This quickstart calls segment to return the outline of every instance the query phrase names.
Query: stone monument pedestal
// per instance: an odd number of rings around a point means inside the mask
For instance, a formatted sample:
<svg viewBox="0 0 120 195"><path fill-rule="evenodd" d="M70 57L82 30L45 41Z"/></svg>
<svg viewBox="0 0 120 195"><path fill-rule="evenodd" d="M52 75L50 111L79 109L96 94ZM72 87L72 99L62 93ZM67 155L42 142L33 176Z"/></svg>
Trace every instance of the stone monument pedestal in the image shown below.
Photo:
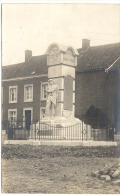
<svg viewBox="0 0 120 195"><path fill-rule="evenodd" d="M60 140L91 140L92 138L92 130L90 125L87 125L83 122L77 118L73 117L71 118L61 117L57 117L57 116L53 118L55 119L47 118L46 118L42 120L35 124L32 124L31 127L30 131L30 135L29 139L34 139L39 140L37 139Z"/></svg>
<svg viewBox="0 0 120 195"><path fill-rule="evenodd" d="M70 119L65 117L56 117L53 119L48 118L41 121L41 127L40 125L41 133L43 130L43 135L45 135L47 139L50 135L51 139L68 139L70 140L75 139L73 140L82 139L80 140L84 139L91 138L91 128L88 124L87 127L83 122L78 119L73 117L73 118Z"/></svg>

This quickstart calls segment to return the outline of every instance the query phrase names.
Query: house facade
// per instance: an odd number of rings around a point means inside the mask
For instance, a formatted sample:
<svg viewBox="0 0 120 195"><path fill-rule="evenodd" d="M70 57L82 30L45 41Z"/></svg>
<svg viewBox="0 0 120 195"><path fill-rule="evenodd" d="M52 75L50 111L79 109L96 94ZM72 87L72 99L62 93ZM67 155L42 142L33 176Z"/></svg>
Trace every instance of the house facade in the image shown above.
<svg viewBox="0 0 120 195"><path fill-rule="evenodd" d="M96 125L92 119L99 120L97 124L101 128L105 127L108 123L116 129L116 132L119 132L120 128L120 62L120 43L118 43L100 46L90 47L90 41L86 39L83 40L82 48L78 49L79 55L77 60L77 64L75 80L76 80L75 91L75 117L77 117L96 127ZM21 120L19 121L28 120L29 122L33 121L37 121L43 118L45 113L46 97L46 91L48 78L47 59L47 55L36 56L32 56L32 52L28 49L25 53L25 62L13 65L3 66L2 71L2 90L3 94L2 109L2 120L4 121L10 119Z"/></svg>
<svg viewBox="0 0 120 195"><path fill-rule="evenodd" d="M2 113L3 121L8 120L15 120L24 121L25 119L31 122L32 121L37 121L44 117L46 100L46 93L45 93L47 85L47 65L46 67L47 57L45 56L35 57L31 57L27 58L25 55L25 62L23 63L9 66L3 67L3 83L2 87L3 95L3 102ZM26 51L26 55L28 55L29 51ZM42 67L41 65L42 62Z"/></svg>

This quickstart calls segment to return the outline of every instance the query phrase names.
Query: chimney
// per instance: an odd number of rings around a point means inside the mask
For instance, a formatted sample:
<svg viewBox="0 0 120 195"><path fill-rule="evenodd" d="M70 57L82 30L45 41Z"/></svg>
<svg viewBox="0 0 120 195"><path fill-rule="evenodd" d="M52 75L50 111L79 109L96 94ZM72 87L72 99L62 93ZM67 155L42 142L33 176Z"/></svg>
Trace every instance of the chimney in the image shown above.
<svg viewBox="0 0 120 195"><path fill-rule="evenodd" d="M29 60L32 56L32 51L30 50L25 50L25 62L28 62Z"/></svg>
<svg viewBox="0 0 120 195"><path fill-rule="evenodd" d="M86 39L82 39L82 50L85 51L90 47L90 40Z"/></svg>

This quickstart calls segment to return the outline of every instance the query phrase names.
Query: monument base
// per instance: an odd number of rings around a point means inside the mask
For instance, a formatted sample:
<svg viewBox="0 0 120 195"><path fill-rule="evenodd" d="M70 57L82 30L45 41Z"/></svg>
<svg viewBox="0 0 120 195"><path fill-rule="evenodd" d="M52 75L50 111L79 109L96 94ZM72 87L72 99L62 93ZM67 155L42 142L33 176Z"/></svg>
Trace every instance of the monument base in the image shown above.
<svg viewBox="0 0 120 195"><path fill-rule="evenodd" d="M45 118L40 121L40 123L36 124L37 125L31 127L30 139L35 137L36 139L40 138L41 139L68 139L73 140L71 139L78 140L78 139L81 140L91 139L91 126L89 125L84 124L82 121L77 118L71 117L73 118L69 119L65 117L54 117L53 119L49 118ZM37 131L38 129L38 133L36 133Z"/></svg>
<svg viewBox="0 0 120 195"><path fill-rule="evenodd" d="M73 125L78 123L82 123L82 121L81 121L77 118L73 117L69 118L67 118L63 116L59 117L61 116L57 117L57 116L53 118L47 117L41 120L41 123L46 123L46 122L51 124L52 125L61 124L61 126L65 126L67 124Z"/></svg>

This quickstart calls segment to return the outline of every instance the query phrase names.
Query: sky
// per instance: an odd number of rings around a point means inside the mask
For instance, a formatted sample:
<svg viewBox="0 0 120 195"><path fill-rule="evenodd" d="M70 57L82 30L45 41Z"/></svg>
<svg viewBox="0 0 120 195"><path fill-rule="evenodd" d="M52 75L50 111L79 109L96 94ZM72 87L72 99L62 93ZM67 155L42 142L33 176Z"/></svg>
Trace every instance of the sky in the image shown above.
<svg viewBox="0 0 120 195"><path fill-rule="evenodd" d="M9 65L19 63L24 61L25 57L25 50L32 50L32 55L34 56L41 55L45 54L49 45L55 42L66 45L70 45L76 49L81 48L82 44L82 39L86 38L90 40L90 44L91 46L108 44L118 42L120 42L120 4L80 4L82 3L74 4L76 3L58 4L49 3L44 4L38 3L40 4L3 4L2 7L2 65Z"/></svg>

